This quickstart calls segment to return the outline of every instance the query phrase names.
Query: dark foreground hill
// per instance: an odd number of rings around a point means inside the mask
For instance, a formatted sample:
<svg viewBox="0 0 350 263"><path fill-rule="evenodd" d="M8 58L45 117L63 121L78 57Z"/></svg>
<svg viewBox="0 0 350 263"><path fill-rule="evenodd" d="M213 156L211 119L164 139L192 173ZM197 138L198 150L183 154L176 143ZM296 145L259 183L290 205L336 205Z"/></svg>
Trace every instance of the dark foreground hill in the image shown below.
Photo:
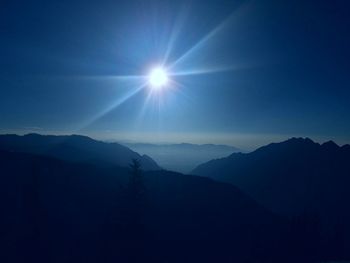
<svg viewBox="0 0 350 263"><path fill-rule="evenodd" d="M231 183L238 187L266 207L279 214L288 216L292 218L309 217L314 221L314 225L321 225L340 239L346 239L346 249L350 251L350 160L350 145L340 147L331 141L321 145L309 139L294 138L281 143L275 143L262 147L251 153L245 154L233 154L228 157L208 162L197 167L192 173Z"/></svg>
<svg viewBox="0 0 350 263"><path fill-rule="evenodd" d="M127 168L131 160L137 158L141 163L144 170L157 170L161 168L147 155L142 156L126 147L117 143L108 143L97 141L85 136L76 135L66 136L40 135L38 134L29 134L24 136L12 135L0 135L0 150L15 152L20 152L44 155L54 157L62 160L95 163L99 164L103 163L115 165Z"/></svg>
<svg viewBox="0 0 350 263"><path fill-rule="evenodd" d="M2 215L0 219L1 233L1 262L234 262L255 262L259 259L268 262L274 262L282 256L282 236L286 229L284 221L259 205L236 188L230 185L195 176L187 176L176 173L163 171L143 172L144 190L142 205L136 207L130 194L129 171L122 168L73 163L42 156L20 153L0 152L0 208Z"/></svg>

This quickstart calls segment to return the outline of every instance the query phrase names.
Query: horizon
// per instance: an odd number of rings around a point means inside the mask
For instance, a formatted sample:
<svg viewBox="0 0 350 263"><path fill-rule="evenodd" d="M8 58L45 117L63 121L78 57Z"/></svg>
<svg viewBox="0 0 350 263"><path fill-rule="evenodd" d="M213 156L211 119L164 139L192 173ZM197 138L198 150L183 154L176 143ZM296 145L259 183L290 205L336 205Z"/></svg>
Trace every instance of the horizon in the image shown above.
<svg viewBox="0 0 350 263"><path fill-rule="evenodd" d="M294 138L309 139L316 143L321 145L327 142L331 141L335 143L341 147L345 145L350 145L350 143L346 142L342 143L336 140L331 139L326 137L320 138L314 138L307 136L282 135L273 137L267 137L262 142L260 138L255 139L260 142L255 145L251 146L243 145L245 147L241 147L242 143L239 139L234 140L238 143L225 143L225 140L217 142L185 141L178 140L170 141L160 141L157 139L153 140L148 140L144 141L135 139L135 140L130 139L130 135L122 137L103 137L95 136L90 134L66 133L53 133L48 132L48 133L36 131L30 131L21 133L17 133L12 131L4 132L0 130L0 135L15 135L22 136L32 134L36 134L46 136L70 136L74 135L81 136L85 136L95 140L110 143L118 143L123 145L126 144L142 144L160 146L188 144L201 146L205 145L226 146L233 147L245 153L254 151L259 148L268 145L272 143L280 143ZM245 139L250 142L254 136L249 137Z"/></svg>

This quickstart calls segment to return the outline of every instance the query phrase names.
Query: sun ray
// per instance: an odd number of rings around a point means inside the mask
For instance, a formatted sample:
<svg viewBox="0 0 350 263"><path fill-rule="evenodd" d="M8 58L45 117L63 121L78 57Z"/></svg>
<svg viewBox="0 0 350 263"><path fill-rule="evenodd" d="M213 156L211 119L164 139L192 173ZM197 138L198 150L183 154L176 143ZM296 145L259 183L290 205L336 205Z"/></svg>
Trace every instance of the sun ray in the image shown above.
<svg viewBox="0 0 350 263"><path fill-rule="evenodd" d="M239 7L236 9L218 25L207 34L203 37L193 46L189 49L182 55L173 62L170 64L169 68L172 69L179 65L180 64L187 59L190 55L196 51L208 42L219 33L227 26L232 22L234 18L238 17L238 14L243 12L242 11L247 7L249 2L244 4L243 4Z"/></svg>
<svg viewBox="0 0 350 263"><path fill-rule="evenodd" d="M195 75L210 74L214 74L224 72L228 72L240 70L253 68L258 67L258 64L253 62L249 62L251 63L238 63L234 65L226 66L219 66L204 68L198 68L183 70L176 71L169 74L171 76L188 76Z"/></svg>
<svg viewBox="0 0 350 263"><path fill-rule="evenodd" d="M143 81L148 77L144 75L92 75L84 76L86 75L82 75L80 76L76 76L74 77L84 79L99 80L104 79L104 80L123 81Z"/></svg>
<svg viewBox="0 0 350 263"><path fill-rule="evenodd" d="M206 35L201 39L193 46L182 55L178 58L172 63L171 62L170 68L174 68L183 61L192 53L205 44L220 31L221 31L223 27L227 24L228 20L226 19L215 28Z"/></svg>
<svg viewBox="0 0 350 263"><path fill-rule="evenodd" d="M117 100L102 111L83 124L80 130L83 130L91 125L113 110L114 110L118 107L124 103L129 99L135 95L143 89L147 84L148 83L144 83L137 87L133 90Z"/></svg>
<svg viewBox="0 0 350 263"><path fill-rule="evenodd" d="M187 19L189 11L190 8L187 5L187 9L183 8L182 12L179 12L179 14L174 25L170 36L169 39L165 53L163 57L162 65L164 66L165 65L168 63L169 56L170 56L173 50L173 48L175 44Z"/></svg>

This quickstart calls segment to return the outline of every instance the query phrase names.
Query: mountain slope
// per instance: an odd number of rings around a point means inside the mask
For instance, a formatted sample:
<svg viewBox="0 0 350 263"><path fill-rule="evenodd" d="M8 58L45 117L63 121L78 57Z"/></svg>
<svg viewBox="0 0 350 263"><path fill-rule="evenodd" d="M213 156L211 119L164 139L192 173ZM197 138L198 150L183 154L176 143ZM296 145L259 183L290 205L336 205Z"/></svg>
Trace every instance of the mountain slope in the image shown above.
<svg viewBox="0 0 350 263"><path fill-rule="evenodd" d="M14 135L0 135L0 150L18 152L31 153L49 156L69 161L99 163L104 162L108 164L116 165L124 167L128 166L132 159L140 159L143 169L148 170L156 170L161 168L149 156L142 156L126 147L117 143L108 143L97 141L85 136L74 135L68 136L59 136L32 134L22 136Z"/></svg>
<svg viewBox="0 0 350 263"><path fill-rule="evenodd" d="M144 172L144 181L146 195L143 215L136 217L143 227L139 228L137 223L130 226L130 204L127 193L129 170L121 168L97 166L79 163L72 163L47 157L22 153L0 152L0 166L2 170L0 178L0 208L3 215L0 219L2 256L8 256L12 262L30 261L41 262L115 262L214 262L218 260L222 262L258 262L279 262L283 255L280 244L285 222L258 204L232 185L216 182L210 179L164 171ZM138 240L132 234L135 229L144 229L137 232ZM128 260L132 254L133 260Z"/></svg>
<svg viewBox="0 0 350 263"><path fill-rule="evenodd" d="M197 167L191 173L212 178L234 184L267 207L280 214L291 216L300 215L306 211L318 214L323 217L332 218L332 220L345 220L350 219L350 214L347 208L350 197L349 191L350 185L350 150L348 145L341 147L330 141L321 145L309 139L294 138L281 143L275 143L262 147L251 153L245 154L233 154L226 158L210 161Z"/></svg>
<svg viewBox="0 0 350 263"><path fill-rule="evenodd" d="M350 211L349 207L350 199L350 145L340 147L331 141L325 143L321 145L309 139L293 138L284 142L270 144L260 148L251 153L245 154L240 153L230 155L229 157L211 161L197 167L192 173L231 183L248 194L261 204L278 214L291 218L295 224L304 226L307 231L318 232L318 237L312 241L302 241L310 244L319 242L324 243L326 238L328 243L322 250L333 255L342 255L346 258L350 258Z"/></svg>

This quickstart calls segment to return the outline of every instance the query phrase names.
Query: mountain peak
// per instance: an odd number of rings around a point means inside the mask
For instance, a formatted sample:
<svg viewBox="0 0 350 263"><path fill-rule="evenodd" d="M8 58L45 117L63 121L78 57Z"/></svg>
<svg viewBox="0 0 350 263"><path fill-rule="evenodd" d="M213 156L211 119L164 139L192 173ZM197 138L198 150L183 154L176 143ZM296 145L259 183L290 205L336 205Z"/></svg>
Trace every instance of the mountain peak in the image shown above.
<svg viewBox="0 0 350 263"><path fill-rule="evenodd" d="M259 148L254 151L256 153L261 153L265 154L267 153L272 154L276 152L274 151L282 152L280 151L287 153L287 152L292 153L292 152L296 153L312 149L319 147L319 144L315 142L309 138L305 137L306 138L300 137L293 137L289 139L281 142L275 143L271 143L267 145L263 146Z"/></svg>
<svg viewBox="0 0 350 263"><path fill-rule="evenodd" d="M27 137L38 137L43 136L45 135L41 135L37 133L29 133L22 136Z"/></svg>
<svg viewBox="0 0 350 263"><path fill-rule="evenodd" d="M336 144L336 143L331 140L329 141L328 141L324 143L321 145L322 147L327 149L328 150L333 150L341 148Z"/></svg>
<svg viewBox="0 0 350 263"><path fill-rule="evenodd" d="M293 137L285 141L287 143L302 143L315 144L315 142L309 138L307 137Z"/></svg>

